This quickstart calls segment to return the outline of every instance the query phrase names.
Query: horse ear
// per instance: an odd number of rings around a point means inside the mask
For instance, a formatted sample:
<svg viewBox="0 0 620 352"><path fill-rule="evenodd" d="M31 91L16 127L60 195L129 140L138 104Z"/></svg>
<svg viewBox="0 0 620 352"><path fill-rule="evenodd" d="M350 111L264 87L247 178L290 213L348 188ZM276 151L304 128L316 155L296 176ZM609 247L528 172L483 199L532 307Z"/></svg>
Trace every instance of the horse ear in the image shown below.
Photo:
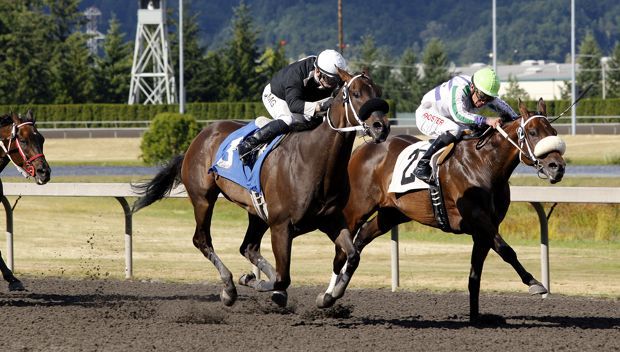
<svg viewBox="0 0 620 352"><path fill-rule="evenodd" d="M353 77L347 72L348 71L343 70L338 67L337 66L338 73L342 81L347 82Z"/></svg>
<svg viewBox="0 0 620 352"><path fill-rule="evenodd" d="M26 119L30 121L35 121L33 111L32 113L32 109L28 109L26 113Z"/></svg>
<svg viewBox="0 0 620 352"><path fill-rule="evenodd" d="M518 99L518 106L520 114L520 115L524 117L529 116L529 111L527 108L527 107L519 97Z"/></svg>
<svg viewBox="0 0 620 352"><path fill-rule="evenodd" d="M542 115L547 116L546 109L546 105L542 97L538 100L537 107L537 109L538 113Z"/></svg>

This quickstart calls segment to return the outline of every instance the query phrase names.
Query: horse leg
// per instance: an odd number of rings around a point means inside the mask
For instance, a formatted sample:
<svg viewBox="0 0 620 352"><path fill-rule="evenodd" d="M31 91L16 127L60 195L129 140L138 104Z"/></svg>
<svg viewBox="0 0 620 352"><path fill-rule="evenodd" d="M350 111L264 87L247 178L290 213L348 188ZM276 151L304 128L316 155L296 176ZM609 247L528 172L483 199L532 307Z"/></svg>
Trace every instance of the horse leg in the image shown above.
<svg viewBox="0 0 620 352"><path fill-rule="evenodd" d="M9 283L9 291L23 291L26 289L23 285L20 280L19 280L14 276L12 272L5 263L1 256L1 252L0 254L0 270L2 273L3 278Z"/></svg>
<svg viewBox="0 0 620 352"><path fill-rule="evenodd" d="M359 263L359 254L353 245L351 233L346 225L344 217L336 215L325 219L319 229L328 235L329 238L334 242L336 249L336 255L334 259L332 277L329 285L325 293L319 294L315 302L319 308L326 308L332 306L338 298L342 297Z"/></svg>
<svg viewBox="0 0 620 352"><path fill-rule="evenodd" d="M495 252L499 254L502 259L513 267L520 277L523 283L529 286L529 293L533 295L536 294L545 294L548 292L546 288L527 271L518 260L516 252L507 244L499 233L494 236L494 244L493 248Z"/></svg>
<svg viewBox="0 0 620 352"><path fill-rule="evenodd" d="M258 267L260 271L266 274L270 282L275 282L276 274L274 267L260 254L260 245L265 232L268 228L268 225L259 217L252 214L248 214L249 222L247 230L242 244L240 248L240 253L250 261L254 265ZM258 290L262 285L253 273L249 273L241 276L238 282L242 285L252 287Z"/></svg>
<svg viewBox="0 0 620 352"><path fill-rule="evenodd" d="M237 298L237 293L232 274L217 255L213 247L210 227L214 206L218 196L219 190L211 188L207 193L206 197L194 202L193 198L194 211L196 222L196 227L193 239L194 246L203 253L206 258L210 260L219 272L221 279L225 286L220 295L221 301L227 306L232 306L235 302Z"/></svg>
<svg viewBox="0 0 620 352"><path fill-rule="evenodd" d="M484 262L491 247L483 241L479 240L474 237L474 240L471 257L471 267L469 277L468 285L470 305L470 321L473 322L477 320L479 316L479 297L481 276Z"/></svg>
<svg viewBox="0 0 620 352"><path fill-rule="evenodd" d="M290 273L290 263L293 237L286 221L285 223L271 225L271 234L272 250L275 258L276 268L275 280L268 281L260 281L257 285L256 289L260 291L273 291L271 298L274 303L281 307L285 307L288 299L288 295L286 291L291 282Z"/></svg>

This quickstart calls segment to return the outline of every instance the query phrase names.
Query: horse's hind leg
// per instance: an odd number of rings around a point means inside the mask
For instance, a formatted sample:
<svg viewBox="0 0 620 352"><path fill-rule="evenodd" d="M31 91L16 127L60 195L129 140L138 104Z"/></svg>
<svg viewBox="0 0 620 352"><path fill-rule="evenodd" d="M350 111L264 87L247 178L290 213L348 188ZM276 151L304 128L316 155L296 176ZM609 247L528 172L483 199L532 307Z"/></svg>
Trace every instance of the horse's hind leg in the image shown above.
<svg viewBox="0 0 620 352"><path fill-rule="evenodd" d="M210 230L211 220L215 203L219 192L218 188L212 188L207 191L206 197L196 199L192 197L196 222L196 228L193 238L193 242L196 248L200 250L206 258L210 260L219 272L221 279L225 286L222 291L220 296L221 300L226 306L230 306L234 304L237 298L237 293L232 274L217 255L213 247Z"/></svg>
<svg viewBox="0 0 620 352"><path fill-rule="evenodd" d="M19 280L14 276L12 272L5 263L0 254L0 270L2 273L3 278L9 283L9 291L24 291L25 289L23 285L20 280Z"/></svg>
<svg viewBox="0 0 620 352"><path fill-rule="evenodd" d="M545 294L548 292L546 288L527 271L518 260L516 253L503 239L499 233L494 237L493 250L498 253L502 259L513 267L520 277L523 283L529 286L529 293L533 295L536 294Z"/></svg>
<svg viewBox="0 0 620 352"><path fill-rule="evenodd" d="M253 214L248 214L249 222L247 230L239 252L261 271L266 274L270 282L274 282L276 278L276 272L272 265L261 255L260 250L261 241L268 227L268 225L259 217ZM252 287L258 290L260 290L263 284L259 281L253 273L245 274L239 279L239 284Z"/></svg>

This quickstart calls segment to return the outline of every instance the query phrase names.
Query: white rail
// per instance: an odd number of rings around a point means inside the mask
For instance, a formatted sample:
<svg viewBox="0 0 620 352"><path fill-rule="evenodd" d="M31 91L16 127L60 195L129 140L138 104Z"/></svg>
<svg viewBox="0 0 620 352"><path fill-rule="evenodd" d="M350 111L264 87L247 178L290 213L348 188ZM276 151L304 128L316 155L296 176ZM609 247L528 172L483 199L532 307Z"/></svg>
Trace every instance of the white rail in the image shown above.
<svg viewBox="0 0 620 352"><path fill-rule="evenodd" d="M114 197L122 206L125 218L125 278L132 278L132 213L126 198L137 196L129 184L123 183L51 183L41 186L30 183L3 183L4 194L0 199L4 206L6 214L7 252L7 265L12 271L14 262L13 249L13 213L9 202L5 196L80 197ZM547 216L543 207L542 203L599 203L620 204L620 188L612 187L545 187L511 186L511 202L529 202L533 206L539 217L541 235L541 271L543 283L550 293L550 287L548 245L548 229ZM398 251L398 227L392 229L392 291L399 286ZM172 191L170 197L185 197L186 193L182 186Z"/></svg>

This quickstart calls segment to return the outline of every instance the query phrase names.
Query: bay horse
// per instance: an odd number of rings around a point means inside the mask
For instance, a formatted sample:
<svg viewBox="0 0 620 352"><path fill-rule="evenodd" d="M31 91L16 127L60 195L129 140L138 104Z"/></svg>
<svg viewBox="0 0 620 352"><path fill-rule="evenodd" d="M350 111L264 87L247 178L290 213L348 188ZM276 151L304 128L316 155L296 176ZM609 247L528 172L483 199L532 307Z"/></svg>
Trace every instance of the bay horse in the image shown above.
<svg viewBox="0 0 620 352"><path fill-rule="evenodd" d="M51 171L43 153L44 138L37 130L32 112L29 109L24 117L12 112L6 115L0 116L0 172L7 166L9 162L13 162L16 168L27 178L32 177L38 185L42 185L46 183L50 180ZM23 291L25 289L21 281L17 279L5 263L0 254L0 270L4 278L9 284L9 291ZM0 196L3 196L2 183L0 179Z"/></svg>
<svg viewBox="0 0 620 352"><path fill-rule="evenodd" d="M505 242L499 232L499 227L505 216L510 203L509 177L520 162L536 168L538 173L546 176L552 184L561 181L565 170L565 162L562 156L565 145L547 119L545 102L540 98L537 105L538 113L529 112L524 104L519 100L520 119L504 124L506 137L494 130L478 139L461 140L455 145L451 156L439 166L441 183L450 232L457 234L464 233L471 235L473 240L468 288L470 296L470 320L474 321L479 318L479 298L480 282L484 261L491 248L504 260L511 265L532 294L546 294L547 289L521 265L514 250ZM348 167L351 191L345 211L345 215L351 234L357 234L353 243L359 252L374 239L390 230L396 225L413 220L428 226L439 228L439 224L435 217L428 190L418 190L401 193L388 192L397 158L403 149L421 140L409 135L399 135L390 138L382 145L364 144L354 151ZM339 273L347 259L337 249L333 267L334 273ZM371 215L376 213L375 217L368 221Z"/></svg>
<svg viewBox="0 0 620 352"><path fill-rule="evenodd" d="M247 211L249 223L239 252L266 275L269 281L257 280L253 273L243 275L239 280L240 284L252 287L259 291L271 291L271 300L279 306L286 306L288 297L286 291L290 284L290 266L292 241L295 237L317 229L323 232L340 248L344 250L351 271L358 259L342 210L346 203L349 191L347 167L357 131L362 131L379 144L386 139L390 129L387 117L387 103L379 98L381 91L366 74L352 75L342 69L338 71L343 84L339 89L322 123L314 129L289 134L265 159L260 177L268 212L267 222L258 215L248 191L237 184L210 171L219 146L229 134L245 125L241 122L225 121L212 123L194 139L184 155L177 156L150 181L133 187L141 196L133 205L134 212L166 196L181 180L193 205L196 227L192 242L216 268L224 285L220 295L221 301L230 307L238 297L232 274L215 252L210 227L214 206L220 193ZM260 253L260 241L267 229L271 230L272 249L275 259L275 269ZM336 286L336 299L343 295L350 278L346 269Z"/></svg>

